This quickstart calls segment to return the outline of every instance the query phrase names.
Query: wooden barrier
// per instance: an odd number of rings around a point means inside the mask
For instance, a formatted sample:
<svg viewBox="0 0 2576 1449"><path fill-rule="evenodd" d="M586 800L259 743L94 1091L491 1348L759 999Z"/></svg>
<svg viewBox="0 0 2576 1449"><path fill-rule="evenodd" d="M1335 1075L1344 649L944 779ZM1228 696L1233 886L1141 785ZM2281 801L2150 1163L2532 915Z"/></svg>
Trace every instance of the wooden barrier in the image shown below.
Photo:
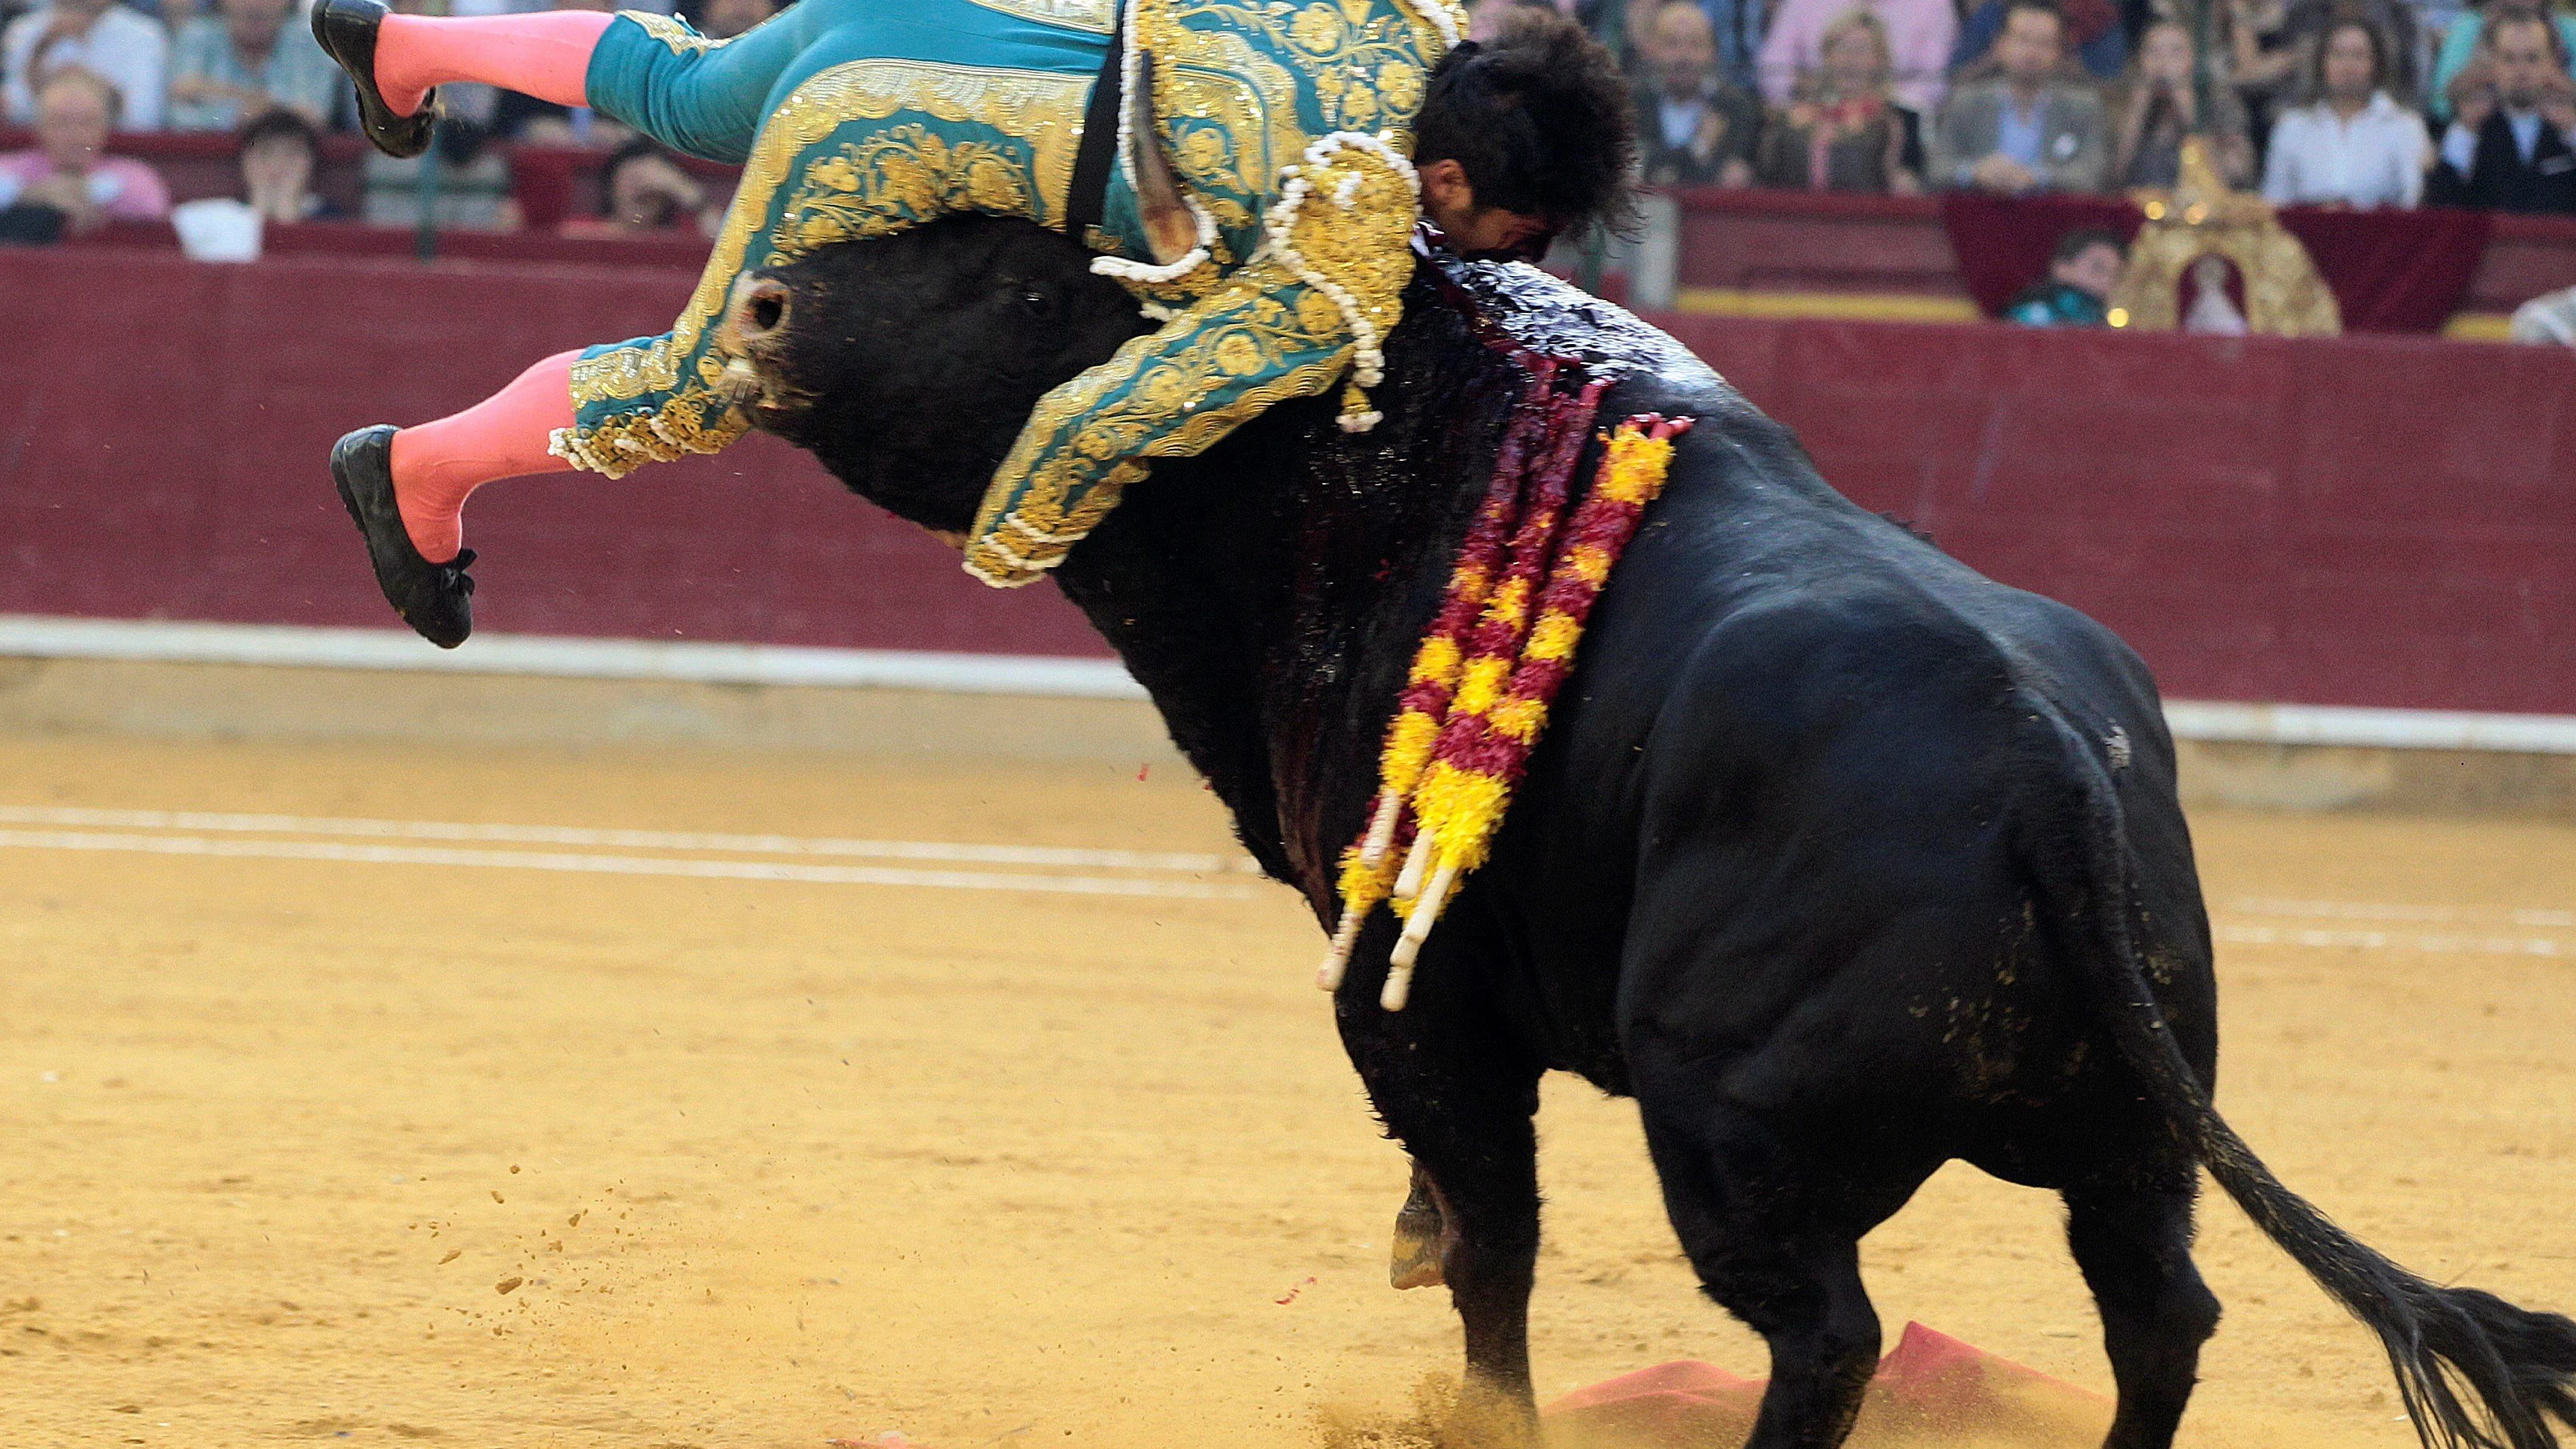
<svg viewBox="0 0 2576 1449"><path fill-rule="evenodd" d="M2576 715L2576 443L2553 400L2576 393L2576 352L2388 336L2298 341L1690 317L1662 320L1759 404L1797 429L1828 480L1867 506L1907 517L1978 569L2083 607L2136 643L2177 697ZM0 251L0 440L0 612L385 627L389 622L322 465L330 440L352 425L433 417L479 399L535 357L574 345L662 331L691 287L686 269L287 257L245 266L197 266L161 251ZM964 577L950 551L843 493L805 456L756 437L720 457L644 470L621 482L571 474L494 486L470 507L468 540L486 552L477 616L487 629L524 633L1097 656L1101 644L1051 588L993 592Z"/></svg>

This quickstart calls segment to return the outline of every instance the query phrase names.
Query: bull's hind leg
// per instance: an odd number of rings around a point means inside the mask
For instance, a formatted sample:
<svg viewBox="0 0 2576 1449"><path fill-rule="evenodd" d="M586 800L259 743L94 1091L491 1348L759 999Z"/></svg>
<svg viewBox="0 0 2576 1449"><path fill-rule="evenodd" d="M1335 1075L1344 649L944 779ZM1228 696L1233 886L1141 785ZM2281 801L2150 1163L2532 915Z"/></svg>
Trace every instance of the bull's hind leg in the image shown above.
<svg viewBox="0 0 2576 1449"><path fill-rule="evenodd" d="M1930 1169L1893 1165L1865 1185L1852 1177L1846 1161L1828 1184L1809 1158L1759 1125L1685 1101L1674 1117L1645 1102L1646 1133L1677 1234L1708 1295L1767 1339L1773 1370L1747 1449L1836 1449L1849 1434L1878 1361L1882 1329L1858 1270L1859 1238L1902 1203Z"/></svg>
<svg viewBox="0 0 2576 1449"><path fill-rule="evenodd" d="M2116 1415L2106 1449L2165 1449L2172 1441L2195 1382L2198 1353L2218 1322L2220 1309L2192 1262L2194 1176L2187 1162L2149 1185L2130 1180L2098 1182L2066 1190L2070 1247L2097 1301L2118 1393Z"/></svg>

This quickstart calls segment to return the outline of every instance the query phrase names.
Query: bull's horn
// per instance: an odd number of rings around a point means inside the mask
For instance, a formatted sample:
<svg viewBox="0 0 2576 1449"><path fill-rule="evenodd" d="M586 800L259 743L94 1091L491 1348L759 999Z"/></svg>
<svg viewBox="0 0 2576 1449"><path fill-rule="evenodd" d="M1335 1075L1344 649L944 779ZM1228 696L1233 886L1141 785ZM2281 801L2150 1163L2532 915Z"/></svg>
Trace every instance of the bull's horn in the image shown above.
<svg viewBox="0 0 2576 1449"><path fill-rule="evenodd" d="M1155 261L1168 266L1188 255L1200 241L1197 220L1188 209L1177 177L1162 149L1160 124L1154 101L1156 59L1150 52L1140 52L1138 73L1126 97L1127 165L1144 230Z"/></svg>

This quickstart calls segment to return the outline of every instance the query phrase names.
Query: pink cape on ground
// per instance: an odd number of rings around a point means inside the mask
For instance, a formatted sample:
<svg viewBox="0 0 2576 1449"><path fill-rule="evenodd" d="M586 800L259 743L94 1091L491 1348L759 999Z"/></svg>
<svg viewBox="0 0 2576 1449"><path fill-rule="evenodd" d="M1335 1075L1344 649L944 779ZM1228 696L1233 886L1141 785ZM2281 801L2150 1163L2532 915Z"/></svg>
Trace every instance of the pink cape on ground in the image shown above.
<svg viewBox="0 0 2576 1449"><path fill-rule="evenodd" d="M1895 1349L1882 1360L1864 1403L1849 1449L2054 1449L2099 1444L2110 1423L2112 1404L2106 1397L2077 1388L1910 1322ZM1677 1361L1633 1373L1570 1393L1543 1410L1552 1449L1733 1449L1745 1442L1765 1387L1702 1362Z"/></svg>

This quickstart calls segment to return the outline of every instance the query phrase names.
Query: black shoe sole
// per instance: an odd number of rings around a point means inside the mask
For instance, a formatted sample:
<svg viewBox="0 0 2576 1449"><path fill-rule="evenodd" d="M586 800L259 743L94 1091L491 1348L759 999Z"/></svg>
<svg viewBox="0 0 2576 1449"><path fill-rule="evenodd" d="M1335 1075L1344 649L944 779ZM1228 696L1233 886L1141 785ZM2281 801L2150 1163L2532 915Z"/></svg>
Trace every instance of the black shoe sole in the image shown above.
<svg viewBox="0 0 2576 1449"><path fill-rule="evenodd" d="M411 541L401 519L390 472L390 447L395 428L381 425L348 433L334 446L330 464L340 498L366 542L379 588L399 616L423 637L442 648L455 648L471 635L474 582L466 571L475 559L472 550L461 550L455 560L442 564L427 560Z"/></svg>
<svg viewBox="0 0 2576 1449"><path fill-rule="evenodd" d="M374 60L380 26L389 10L378 0L316 0L311 13L311 27L317 43L351 78L358 96L362 130L379 151L396 158L411 158L426 152L432 141L437 111L435 88L425 94L418 109L410 116L397 115L383 98L374 76Z"/></svg>

